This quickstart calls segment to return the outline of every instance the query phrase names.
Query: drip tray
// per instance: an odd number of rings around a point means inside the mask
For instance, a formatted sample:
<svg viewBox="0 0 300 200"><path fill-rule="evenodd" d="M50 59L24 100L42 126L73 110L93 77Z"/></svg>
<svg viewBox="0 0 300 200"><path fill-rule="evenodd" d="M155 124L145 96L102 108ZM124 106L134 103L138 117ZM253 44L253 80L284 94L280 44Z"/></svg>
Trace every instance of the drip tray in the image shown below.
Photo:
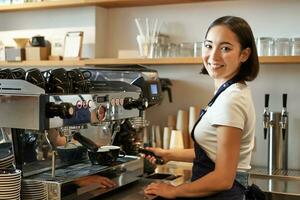
<svg viewBox="0 0 300 200"><path fill-rule="evenodd" d="M170 180L170 181L174 180L179 177L181 176L179 175L170 174L160 173L155 173L153 174L152 174L148 176L144 177L146 178L153 179L159 179Z"/></svg>

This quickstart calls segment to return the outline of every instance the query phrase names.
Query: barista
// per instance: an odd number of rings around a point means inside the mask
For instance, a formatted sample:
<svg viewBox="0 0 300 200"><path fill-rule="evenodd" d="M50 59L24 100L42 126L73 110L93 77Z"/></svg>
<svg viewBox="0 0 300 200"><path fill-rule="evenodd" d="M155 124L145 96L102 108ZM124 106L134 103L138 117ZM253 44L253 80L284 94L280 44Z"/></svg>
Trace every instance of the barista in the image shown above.
<svg viewBox="0 0 300 200"><path fill-rule="evenodd" d="M209 27L206 33L205 38L202 57L204 66L203 73L207 73L214 79L215 89L215 95L207 106L206 110L202 110L200 118L194 127L191 135L194 141L194 149L166 150L158 148L148 148L152 151L166 162L171 160L193 162L192 178L191 183L186 183L179 186L175 186L165 183L153 183L146 187L144 191L146 195L155 195L170 199L181 197L185 197L209 200L215 200L219 199L228 200L240 200L244 199L245 189L241 184L236 181L236 175L238 170L247 171L250 167L251 154L254 144L255 116L255 112L250 89L245 82L255 80L259 70L258 58L253 34L247 22L241 18L232 16L226 16L215 20ZM155 163L155 158L151 156L147 158L153 163Z"/></svg>

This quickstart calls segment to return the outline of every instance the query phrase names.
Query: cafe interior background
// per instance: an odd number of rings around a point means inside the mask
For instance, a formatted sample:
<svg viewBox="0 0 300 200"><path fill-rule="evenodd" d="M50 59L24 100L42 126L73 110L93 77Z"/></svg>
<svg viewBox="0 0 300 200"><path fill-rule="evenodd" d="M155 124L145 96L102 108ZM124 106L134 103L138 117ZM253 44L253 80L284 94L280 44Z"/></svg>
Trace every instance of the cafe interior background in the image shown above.
<svg viewBox="0 0 300 200"><path fill-rule="evenodd" d="M88 7L66 8L9 12L0 12L0 38L6 45L13 45L12 37L30 37L37 34L43 35L50 40L58 40L64 37L67 31L84 31L83 52L82 57L93 58L110 57L117 57L119 50L137 50L136 36L138 32L134 19L141 18L157 19L165 24L161 27L161 32L169 35L172 42L177 43L202 41L210 22L223 15L234 15L242 17L248 21L253 30L255 37L270 37L277 38L284 37L289 38L300 37L299 14L300 1L294 0L267 0L263 1L249 0L232 0L227 1L208 1L196 3L137 7L116 8L110 9L92 6ZM300 110L299 101L300 97L299 84L300 69L299 64L280 64L261 64L260 72L257 79L249 84L252 90L257 116L255 147L252 160L252 166L267 166L267 142L263 136L263 123L264 97L266 93L270 94L270 101L269 105L270 111L282 111L282 93L288 93L287 108L289 113L288 158L289 169L300 169L299 151L300 133ZM168 115L176 115L179 109L188 110L192 105L205 106L213 93L213 81L207 76L198 74L202 65L153 65L149 68L158 70L160 77L169 78L172 82L172 92L173 102L169 103L167 95L161 104L148 109L146 115L152 125L158 125L162 128L167 125Z"/></svg>

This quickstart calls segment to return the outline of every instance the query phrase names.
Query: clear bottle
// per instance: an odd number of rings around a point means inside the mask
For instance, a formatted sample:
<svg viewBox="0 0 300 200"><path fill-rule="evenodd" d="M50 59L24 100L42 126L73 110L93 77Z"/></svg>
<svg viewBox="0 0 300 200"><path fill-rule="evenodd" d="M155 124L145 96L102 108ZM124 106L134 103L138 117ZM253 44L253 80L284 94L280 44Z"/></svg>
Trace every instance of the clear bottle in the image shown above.
<svg viewBox="0 0 300 200"><path fill-rule="evenodd" d="M275 41L275 56L289 56L290 54L290 39L288 38L277 38Z"/></svg>
<svg viewBox="0 0 300 200"><path fill-rule="evenodd" d="M291 38L291 55L294 56L299 56L300 54L300 38L298 37L294 37L296 38Z"/></svg>

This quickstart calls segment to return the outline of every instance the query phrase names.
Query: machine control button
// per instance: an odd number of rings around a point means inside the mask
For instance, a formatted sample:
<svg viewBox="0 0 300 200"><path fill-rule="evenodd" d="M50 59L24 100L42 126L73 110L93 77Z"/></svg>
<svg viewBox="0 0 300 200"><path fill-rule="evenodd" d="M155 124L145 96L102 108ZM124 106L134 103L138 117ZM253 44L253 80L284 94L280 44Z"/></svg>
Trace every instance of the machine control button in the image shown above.
<svg viewBox="0 0 300 200"><path fill-rule="evenodd" d="M70 103L64 103L56 104L53 102L51 102L46 105L46 117L50 118L59 117L62 119L67 119L71 118L75 115L75 111L74 106Z"/></svg>
<svg viewBox="0 0 300 200"><path fill-rule="evenodd" d="M124 99L122 97L120 100L120 104L122 107L124 103Z"/></svg>
<svg viewBox="0 0 300 200"><path fill-rule="evenodd" d="M79 109L81 109L83 105L82 106L82 101L80 100L79 99L76 103L76 107Z"/></svg>
<svg viewBox="0 0 300 200"><path fill-rule="evenodd" d="M116 98L115 102L118 107L120 104L120 99L118 98Z"/></svg>
<svg viewBox="0 0 300 200"><path fill-rule="evenodd" d="M144 98L134 99L130 97L128 97L124 98L123 106L125 108L123 109L130 110L134 108L141 110L145 110L148 106L148 100Z"/></svg>
<svg viewBox="0 0 300 200"><path fill-rule="evenodd" d="M112 98L110 102L112 106L115 106L115 102L116 102L114 98Z"/></svg>
<svg viewBox="0 0 300 200"><path fill-rule="evenodd" d="M106 117L106 112L107 110L105 106L101 105L100 105L97 110L97 115L96 115L98 120L100 121L104 121Z"/></svg>

